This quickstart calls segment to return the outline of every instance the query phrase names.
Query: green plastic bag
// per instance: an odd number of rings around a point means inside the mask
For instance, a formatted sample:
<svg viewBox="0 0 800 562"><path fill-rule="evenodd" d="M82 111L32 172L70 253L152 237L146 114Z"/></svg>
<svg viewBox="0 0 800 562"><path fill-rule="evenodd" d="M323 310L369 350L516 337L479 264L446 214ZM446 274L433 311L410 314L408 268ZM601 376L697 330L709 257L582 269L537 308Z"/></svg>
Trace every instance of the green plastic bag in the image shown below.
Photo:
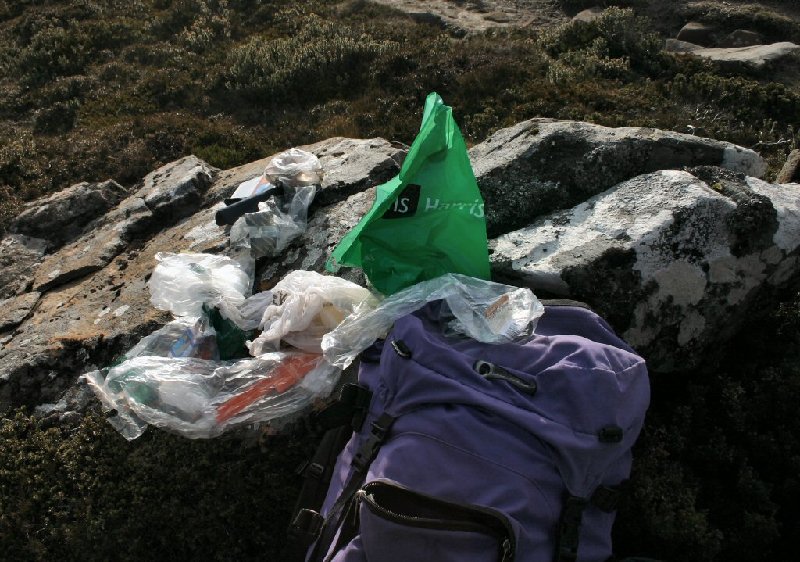
<svg viewBox="0 0 800 562"><path fill-rule="evenodd" d="M397 176L377 188L376 200L366 215L338 244L327 264L328 270L334 271L343 265L361 267L374 287L386 296L407 287L449 273L457 273L488 280L490 273L483 201L472 170L462 135L452 116L452 108L445 105L438 94L432 92L426 100L421 127Z"/></svg>

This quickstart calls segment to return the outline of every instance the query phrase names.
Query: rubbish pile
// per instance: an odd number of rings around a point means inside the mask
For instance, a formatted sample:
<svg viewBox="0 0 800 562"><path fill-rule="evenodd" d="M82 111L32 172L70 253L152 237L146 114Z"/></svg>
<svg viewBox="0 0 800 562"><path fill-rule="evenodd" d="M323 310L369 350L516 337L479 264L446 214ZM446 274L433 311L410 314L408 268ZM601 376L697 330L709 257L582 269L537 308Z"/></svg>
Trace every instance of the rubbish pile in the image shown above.
<svg viewBox="0 0 800 562"><path fill-rule="evenodd" d="M422 126L397 177L378 187L375 205L334 251L327 268L333 273L342 264L362 266L372 287L366 288L340 278L311 271L291 271L272 290L252 294L256 259L275 257L306 229L309 207L322 183L323 167L313 154L294 148L273 158L262 175L240 184L215 217L218 225L231 227L227 255L188 253L158 253L149 285L153 307L173 313L174 320L141 340L112 366L82 375L106 408L117 413L108 420L128 440L136 439L151 425L191 438L212 438L231 428L264 423L276 429L304 414L334 390L342 372L364 350L388 333L396 320L434 300L443 301L439 314L448 334L490 343L525 340L545 310L530 290L490 282L483 203L452 110L434 93L426 101Z"/></svg>

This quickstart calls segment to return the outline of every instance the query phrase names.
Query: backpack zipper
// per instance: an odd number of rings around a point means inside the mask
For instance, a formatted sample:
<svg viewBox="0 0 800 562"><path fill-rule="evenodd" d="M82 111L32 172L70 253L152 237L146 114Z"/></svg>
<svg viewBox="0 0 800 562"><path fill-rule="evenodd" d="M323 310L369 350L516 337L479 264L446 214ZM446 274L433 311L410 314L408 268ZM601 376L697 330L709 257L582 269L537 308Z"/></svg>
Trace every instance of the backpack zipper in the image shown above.
<svg viewBox="0 0 800 562"><path fill-rule="evenodd" d="M537 393L538 387L535 381L528 382L497 365L483 360L479 360L474 363L473 368L477 373L487 380L501 380L507 382L521 391L532 396Z"/></svg>
<svg viewBox="0 0 800 562"><path fill-rule="evenodd" d="M511 525L503 514L491 509L469 504L461 504L447 501L411 490L393 482L377 480L365 485L357 494L358 501L364 503L380 517L408 526L447 531L475 532L494 537L499 543L500 562L513 562L515 541ZM419 509L421 515L402 513L384 504L389 503L399 504L406 500Z"/></svg>

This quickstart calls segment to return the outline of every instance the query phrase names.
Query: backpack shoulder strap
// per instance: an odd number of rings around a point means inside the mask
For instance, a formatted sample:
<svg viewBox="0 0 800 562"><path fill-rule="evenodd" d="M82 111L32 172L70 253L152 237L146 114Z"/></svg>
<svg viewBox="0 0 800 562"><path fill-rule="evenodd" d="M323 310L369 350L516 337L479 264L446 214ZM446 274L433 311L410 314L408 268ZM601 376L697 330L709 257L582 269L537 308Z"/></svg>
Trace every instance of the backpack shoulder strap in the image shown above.
<svg viewBox="0 0 800 562"><path fill-rule="evenodd" d="M312 458L299 466L296 472L302 476L303 480L298 498L293 511L294 515L288 530L288 540L283 560L303 560L310 546L318 537L322 527L323 519L319 512L325 499L337 459L354 432L360 430L371 399L371 392L366 387L356 384L347 384L342 389L339 399L313 417L316 425L327 429Z"/></svg>
<svg viewBox="0 0 800 562"><path fill-rule="evenodd" d="M337 532L351 508L357 492L364 483L371 464L388 435L395 418L387 413L383 413L377 420L373 422L369 436L354 456L352 462L352 471L348 481L335 502L321 527L319 536L308 562L321 562L333 543ZM339 543L351 538L340 536Z"/></svg>

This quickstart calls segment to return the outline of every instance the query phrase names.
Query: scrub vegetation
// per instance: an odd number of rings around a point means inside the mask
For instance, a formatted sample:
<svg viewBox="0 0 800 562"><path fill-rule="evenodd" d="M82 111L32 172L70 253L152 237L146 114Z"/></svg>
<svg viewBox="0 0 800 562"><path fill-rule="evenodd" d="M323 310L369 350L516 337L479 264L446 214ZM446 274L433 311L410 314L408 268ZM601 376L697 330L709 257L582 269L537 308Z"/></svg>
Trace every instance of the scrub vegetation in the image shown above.
<svg viewBox="0 0 800 562"><path fill-rule="evenodd" d="M288 148L334 136L374 137L411 142L420 120L421 102L429 91L437 91L451 107L469 143L477 143L499 128L536 116L589 121L612 126L645 126L689 132L754 148L768 160L771 180L791 149L800 147L800 57L765 71L729 74L711 63L668 55L661 50L669 18L648 18L648 1L621 2L593 23L576 22L548 30L490 31L465 37L362 0L0 0L0 232L26 201L81 181L115 180L129 188L155 167L191 153L224 170ZM96 411L72 424L53 426L23 410L0 419L0 558L12 560L141 560L145 559L278 560L299 480L293 468L312 451L316 433L302 427L289 436L266 436L257 444L233 437L193 442L154 430L127 444ZM783 306L752 320L726 356L697 372L654 377L654 403L637 454L631 494L618 517L616 544L621 552L668 560L787 560L800 525L800 426L795 412L800 394L800 294L782 295ZM769 9L793 3L776 1L756 4L697 2L687 15L716 25L739 27L748 22L775 39L800 41L800 14L794 20ZM574 0L560 3L572 13L591 4Z"/></svg>

